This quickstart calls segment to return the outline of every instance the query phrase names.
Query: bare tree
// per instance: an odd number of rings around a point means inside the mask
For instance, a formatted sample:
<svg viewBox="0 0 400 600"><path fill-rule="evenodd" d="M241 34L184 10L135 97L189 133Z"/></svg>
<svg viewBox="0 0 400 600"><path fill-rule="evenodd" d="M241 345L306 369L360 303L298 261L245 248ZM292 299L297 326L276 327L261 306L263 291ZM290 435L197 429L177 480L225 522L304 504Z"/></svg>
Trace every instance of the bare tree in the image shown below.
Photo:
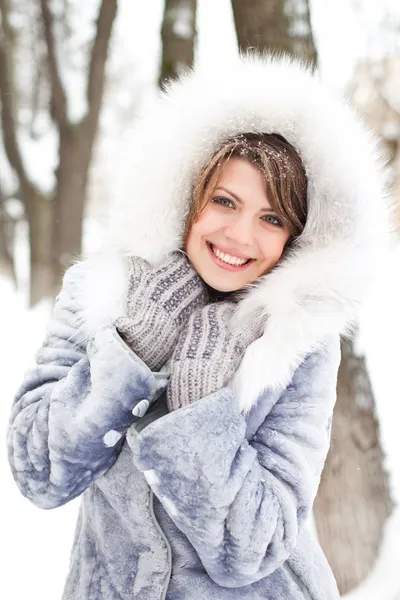
<svg viewBox="0 0 400 600"><path fill-rule="evenodd" d="M160 87L169 79L174 79L180 75L185 69L192 66L194 61L194 51L196 36L196 0L165 0L164 14L161 31L162 47L162 55L159 82Z"/></svg>
<svg viewBox="0 0 400 600"><path fill-rule="evenodd" d="M111 33L117 9L117 0L102 0L97 17L95 34L89 53L86 83L86 113L76 122L71 119L67 94L60 67L55 29L55 19L51 9L50 0L40 0L40 10L39 14L41 30L35 42L39 46L44 43L44 61L47 66L46 77L50 97L48 109L58 137L58 162L56 170L56 183L51 193L45 193L35 184L27 169L18 135L19 125L18 89L16 83L15 36L10 17L12 8L10 0L0 0L1 27L0 36L0 89L2 101L1 119L4 145L8 160L18 179L20 196L29 225L30 265L31 280L30 299L32 305L45 295L53 295L59 284L60 277L67 264L81 252L82 222L89 169L102 101L105 77L105 69Z"/></svg>
<svg viewBox="0 0 400 600"><path fill-rule="evenodd" d="M341 594L348 591L362 581L370 570L377 555L384 524L391 510L388 480L383 464L383 456L379 435L379 424L376 418L374 400L364 360L356 355L352 342L347 341L342 343L342 358L338 379L338 398L334 413L332 431L332 441L314 508L316 523L320 542L328 558L338 583ZM260 51L284 51L317 62L317 55L313 40L308 3L302 0L251 0L247 2L231 0L240 49L245 50L250 47ZM296 28L296 19L301 26Z"/></svg>
<svg viewBox="0 0 400 600"><path fill-rule="evenodd" d="M342 359L339 371L337 401L332 427L331 444L314 507L314 513L320 542L335 573L339 588L342 594L354 588L365 579L374 565L381 540L383 526L390 514L392 507L387 476L383 468L384 458L379 438L379 425L376 417L373 395L365 364L364 358L355 355L352 342L345 340L342 344Z"/></svg>
<svg viewBox="0 0 400 600"><path fill-rule="evenodd" d="M8 0L0 0L1 23L0 38L0 69L1 117L3 141L9 163L15 172L19 182L19 192L29 224L29 230L31 253L31 277L32 285L31 296L33 303L37 298L35 285L39 285L48 291L50 284L49 252L50 246L44 242L51 228L49 203L30 180L25 168L17 136L18 122L17 96L15 82L15 56L15 37L10 18L10 6Z"/></svg>
<svg viewBox="0 0 400 600"><path fill-rule="evenodd" d="M16 280L15 267L11 248L13 240L13 223L6 210L6 198L0 183L0 275L4 275L9 278L16 284Z"/></svg>
<svg viewBox="0 0 400 600"><path fill-rule="evenodd" d="M236 31L240 50L245 51L252 48L260 50L267 49L299 56L316 63L317 55L311 30L309 6L308 0L245 0L232 0L232 6Z"/></svg>

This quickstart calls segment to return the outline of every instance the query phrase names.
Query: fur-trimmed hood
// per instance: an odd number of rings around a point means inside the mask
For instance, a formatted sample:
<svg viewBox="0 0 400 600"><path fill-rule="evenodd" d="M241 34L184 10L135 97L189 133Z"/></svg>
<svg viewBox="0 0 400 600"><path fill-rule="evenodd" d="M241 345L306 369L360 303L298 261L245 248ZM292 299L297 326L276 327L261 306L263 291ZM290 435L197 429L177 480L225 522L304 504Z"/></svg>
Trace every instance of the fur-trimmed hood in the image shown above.
<svg viewBox="0 0 400 600"><path fill-rule="evenodd" d="M246 56L224 65L188 73L144 109L139 117L125 157L128 169L117 174L118 183L110 213L110 227L106 247L107 259L96 260L88 288L95 286L85 297L88 319L93 321L93 306L88 306L88 299L104 286L103 298L96 311L100 320L120 310L124 295L124 255L139 255L154 263L161 261L169 252L180 247L195 179L219 147L227 140L241 133L254 132L279 133L295 147L302 159L308 178L308 217L306 226L295 249L276 269L247 291L239 307L242 327L253 312L262 308L267 318L264 336L249 347L233 383L243 409L249 410L261 390L268 386L286 385L301 360L329 335L348 333L356 320L361 303L388 249L389 213L376 141L344 99L331 91L301 63L285 58Z"/></svg>

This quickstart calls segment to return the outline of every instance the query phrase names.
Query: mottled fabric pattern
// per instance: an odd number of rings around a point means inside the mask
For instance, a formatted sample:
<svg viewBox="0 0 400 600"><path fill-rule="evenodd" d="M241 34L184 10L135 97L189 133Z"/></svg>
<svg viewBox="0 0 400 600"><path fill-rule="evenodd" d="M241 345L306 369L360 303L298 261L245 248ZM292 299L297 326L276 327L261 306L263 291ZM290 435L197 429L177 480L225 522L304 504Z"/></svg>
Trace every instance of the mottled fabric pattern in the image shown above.
<svg viewBox="0 0 400 600"><path fill-rule="evenodd" d="M136 464L142 470L173 521L193 545L210 577L221 586L234 588L250 585L271 574L292 554L309 516L329 442L329 419L328 406L332 408L335 393L331 383L337 372L337 344L331 344L318 353L309 356L295 375L289 388L278 399L251 439L246 438L246 422L236 406L231 392L224 389L149 425L142 433L138 443L132 445Z"/></svg>
<svg viewBox="0 0 400 600"><path fill-rule="evenodd" d="M133 420L132 410L138 401L156 396L166 385L165 375L153 376L147 366L132 353L113 328L105 328L99 331L85 347L73 341L80 324L73 295L80 278L80 270L77 265L68 272L43 344L36 356L37 365L27 375L16 396L12 410L11 423L8 435L10 460L13 474L23 493L42 508L52 508L63 504L82 493L87 487L113 465L120 450L123 437ZM114 437L121 441L108 447L103 438L110 432L114 432Z"/></svg>
<svg viewBox="0 0 400 600"><path fill-rule="evenodd" d="M100 329L87 344L78 342L82 321L74 292L82 274L78 265L68 272L44 343L37 355L37 366L27 374L14 400L8 438L10 464L16 481L23 494L41 508L54 508L83 495L63 600L190 600L243 599L262 600L338 600L339 596L332 573L310 529L309 518L328 447L339 357L338 339L329 339L297 369L287 389L264 393L246 417L238 410L233 392L225 388L167 415L165 390L169 380L166 372L154 373L129 349L112 326ZM132 413L145 399L149 410L141 417Z"/></svg>
<svg viewBox="0 0 400 600"><path fill-rule="evenodd" d="M167 391L167 404L170 411L176 410L218 390L226 385L238 368L248 346L262 335L264 327L263 319L255 318L243 328L234 328L236 303L231 301L210 303L193 312L189 319L178 340L170 362L171 375Z"/></svg>
<svg viewBox="0 0 400 600"><path fill-rule="evenodd" d="M194 309L205 304L208 298L206 287L203 281L194 269L186 255L180 251L172 252L160 266L153 267L146 261L139 257L128 257L128 284L126 309L127 315L119 317L115 324L124 339L141 359L154 371L158 371L166 362L173 351L182 328Z"/></svg>

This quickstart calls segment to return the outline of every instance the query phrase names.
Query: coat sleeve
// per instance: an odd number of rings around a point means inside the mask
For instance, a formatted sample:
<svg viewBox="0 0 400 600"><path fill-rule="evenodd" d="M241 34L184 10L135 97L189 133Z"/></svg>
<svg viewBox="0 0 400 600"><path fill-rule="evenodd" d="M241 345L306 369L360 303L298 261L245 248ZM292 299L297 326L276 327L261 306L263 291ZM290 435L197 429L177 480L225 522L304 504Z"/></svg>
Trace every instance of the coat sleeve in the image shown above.
<svg viewBox="0 0 400 600"><path fill-rule="evenodd" d="M61 292L57 299L44 343L36 355L36 365L26 375L15 397L8 432L8 453L13 476L22 493L39 507L47 509L62 505L79 495L97 478L110 468L116 460L128 427L135 420L132 411L140 400L146 399L150 401L165 389L166 375L154 373L131 351L111 325L98 330L88 342L78 343L77 338L80 322L76 296L82 276L81 265L75 265L66 274Z"/></svg>
<svg viewBox="0 0 400 600"><path fill-rule="evenodd" d="M191 405L175 411L147 427L140 435L140 443L133 447L134 459L172 519L193 545L210 577L219 585L227 588L249 585L268 575L286 561L295 547L302 525L310 514L329 445L331 417L336 397L336 381L340 355L339 341L335 338L307 358L295 373L290 385L274 404L264 421L250 440L246 440L246 421L238 409L231 391L225 388Z"/></svg>

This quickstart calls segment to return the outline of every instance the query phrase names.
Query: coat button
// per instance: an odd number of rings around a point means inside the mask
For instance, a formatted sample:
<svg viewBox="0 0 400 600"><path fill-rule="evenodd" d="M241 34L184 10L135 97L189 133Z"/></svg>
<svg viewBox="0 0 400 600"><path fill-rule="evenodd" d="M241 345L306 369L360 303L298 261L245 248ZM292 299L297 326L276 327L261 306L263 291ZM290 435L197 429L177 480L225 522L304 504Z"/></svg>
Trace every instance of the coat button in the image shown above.
<svg viewBox="0 0 400 600"><path fill-rule="evenodd" d="M144 400L139 401L136 406L132 409L132 412L133 416L139 417L143 417L146 413L150 404L150 402L146 399L142 399Z"/></svg>
<svg viewBox="0 0 400 600"><path fill-rule="evenodd" d="M121 439L122 435L122 434L115 430L109 430L103 437L104 444L108 447L112 447L116 445L117 442Z"/></svg>

